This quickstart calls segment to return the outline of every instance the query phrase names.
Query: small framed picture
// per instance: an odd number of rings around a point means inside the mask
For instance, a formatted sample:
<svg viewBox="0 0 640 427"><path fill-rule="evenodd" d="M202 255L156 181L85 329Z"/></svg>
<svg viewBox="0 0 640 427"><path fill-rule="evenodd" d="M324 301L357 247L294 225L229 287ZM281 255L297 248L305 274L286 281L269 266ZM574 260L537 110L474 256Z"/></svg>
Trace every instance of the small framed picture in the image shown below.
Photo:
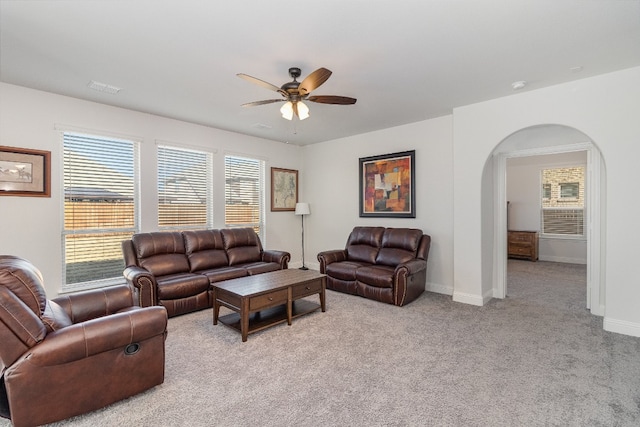
<svg viewBox="0 0 640 427"><path fill-rule="evenodd" d="M50 197L51 157L50 151L45 151L13 147L0 146L0 196L17 196Z"/></svg>
<svg viewBox="0 0 640 427"><path fill-rule="evenodd" d="M298 199L298 171L295 170L271 167L271 211L295 211L295 207Z"/></svg>

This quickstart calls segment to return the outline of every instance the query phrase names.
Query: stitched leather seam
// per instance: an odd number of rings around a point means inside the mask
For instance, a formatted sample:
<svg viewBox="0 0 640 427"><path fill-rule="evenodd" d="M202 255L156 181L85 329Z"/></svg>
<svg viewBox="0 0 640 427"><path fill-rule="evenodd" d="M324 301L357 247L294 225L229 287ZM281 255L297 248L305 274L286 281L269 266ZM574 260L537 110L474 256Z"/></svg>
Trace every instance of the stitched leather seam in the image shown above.
<svg viewBox="0 0 640 427"><path fill-rule="evenodd" d="M9 271L9 274L12 276L24 285L33 298L38 309L40 309L37 296L34 293L31 288L26 282L16 275L15 275L13 271Z"/></svg>
<svg viewBox="0 0 640 427"><path fill-rule="evenodd" d="M85 357L88 357L89 355L89 351L88 347L87 336L86 332L85 325L86 324L82 323L83 338L84 338L83 340L85 348Z"/></svg>
<svg viewBox="0 0 640 427"><path fill-rule="evenodd" d="M130 336L129 343L131 343L133 342L134 334L134 322L133 322L131 313L128 313L128 317L130 325Z"/></svg>
<svg viewBox="0 0 640 427"><path fill-rule="evenodd" d="M15 320L17 324L21 326L26 333L35 341L38 342L37 338L32 334L29 330L19 319L15 317L11 311L9 311L6 305L0 303L5 310L5 312L9 315Z"/></svg>
<svg viewBox="0 0 640 427"><path fill-rule="evenodd" d="M397 305L402 306L406 297L407 285L407 278L406 273L403 273L404 282L403 291L402 297ZM397 289L397 285L396 283L396 287Z"/></svg>

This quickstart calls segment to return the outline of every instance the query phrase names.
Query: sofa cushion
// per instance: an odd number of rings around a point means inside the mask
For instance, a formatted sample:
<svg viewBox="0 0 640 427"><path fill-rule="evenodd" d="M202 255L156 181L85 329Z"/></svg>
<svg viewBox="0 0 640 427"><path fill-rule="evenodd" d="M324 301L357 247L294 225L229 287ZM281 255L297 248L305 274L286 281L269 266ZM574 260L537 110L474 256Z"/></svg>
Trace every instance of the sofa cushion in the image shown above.
<svg viewBox="0 0 640 427"><path fill-rule="evenodd" d="M353 261L357 261L374 264L382 241L382 237L385 230L385 227L355 227L349 236L346 247L347 255L347 259Z"/></svg>
<svg viewBox="0 0 640 427"><path fill-rule="evenodd" d="M415 259L423 232L417 229L401 229L387 228L383 235L381 247L377 255L375 263L380 265L395 266L409 261Z"/></svg>
<svg viewBox="0 0 640 427"><path fill-rule="evenodd" d="M370 264L361 262L353 261L343 261L329 264L326 268L326 274L337 279L348 281L356 281L356 270L364 266L369 266Z"/></svg>
<svg viewBox="0 0 640 427"><path fill-rule="evenodd" d="M180 273L157 278L158 288L158 298L161 300L178 299L195 295L202 292L207 291L210 287L210 283L208 277L200 274L184 273Z"/></svg>
<svg viewBox="0 0 640 427"><path fill-rule="evenodd" d="M221 232L220 230L198 230L196 231L184 231L183 233L187 258L188 258L191 272L212 269L220 267L228 266L229 261L226 253L224 249L224 244Z"/></svg>
<svg viewBox="0 0 640 427"><path fill-rule="evenodd" d="M393 267L381 265L375 265L373 266L368 266L362 267L356 270L356 278L358 282L361 282L367 285L382 288L393 288L393 275L395 270Z"/></svg>
<svg viewBox="0 0 640 427"><path fill-rule="evenodd" d="M237 267L221 267L215 269L199 271L199 274L203 274L209 279L210 283L218 282L231 279L247 276L248 274L247 270L243 268Z"/></svg>
<svg viewBox="0 0 640 427"><path fill-rule="evenodd" d="M254 262L261 261L262 248L258 237L254 230L250 228L232 228L228 229L222 229L221 232L229 261L229 265L232 266Z"/></svg>
<svg viewBox="0 0 640 427"><path fill-rule="evenodd" d="M261 258L260 252L257 247L252 247L249 246L245 247L238 247L232 248L227 250L227 254L229 259L229 265L234 266L240 265L249 262L255 262L260 260Z"/></svg>
<svg viewBox="0 0 640 427"><path fill-rule="evenodd" d="M132 240L139 262L139 266L147 270L157 277L166 275L186 272L190 271L188 260L186 256L184 242L181 232L155 232L153 233L142 233L133 235Z"/></svg>
<svg viewBox="0 0 640 427"><path fill-rule="evenodd" d="M254 275L269 272L280 270L280 264L273 262L267 263L269 262L258 262L242 265L242 267L247 271L249 275Z"/></svg>

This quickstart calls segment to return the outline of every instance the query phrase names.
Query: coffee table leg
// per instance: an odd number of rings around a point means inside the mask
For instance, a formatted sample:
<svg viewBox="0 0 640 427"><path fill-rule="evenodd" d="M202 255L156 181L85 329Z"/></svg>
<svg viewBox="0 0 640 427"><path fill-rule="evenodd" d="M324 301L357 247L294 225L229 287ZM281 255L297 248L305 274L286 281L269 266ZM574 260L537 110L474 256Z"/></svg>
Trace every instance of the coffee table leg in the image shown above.
<svg viewBox="0 0 640 427"><path fill-rule="evenodd" d="M287 321L289 326L291 326L292 322L292 312L293 308L292 293L292 289L290 285L288 288L287 309Z"/></svg>
<svg viewBox="0 0 640 427"><path fill-rule="evenodd" d="M242 298L241 303L241 309L240 313L241 321L241 325L242 343L247 341L249 325L249 298Z"/></svg>
<svg viewBox="0 0 640 427"><path fill-rule="evenodd" d="M214 300L213 319L213 325L217 325L219 316L220 305L217 300Z"/></svg>
<svg viewBox="0 0 640 427"><path fill-rule="evenodd" d="M325 291L326 287L326 278L322 277L322 284L320 293L320 297L321 311L324 312L326 311L326 295Z"/></svg>

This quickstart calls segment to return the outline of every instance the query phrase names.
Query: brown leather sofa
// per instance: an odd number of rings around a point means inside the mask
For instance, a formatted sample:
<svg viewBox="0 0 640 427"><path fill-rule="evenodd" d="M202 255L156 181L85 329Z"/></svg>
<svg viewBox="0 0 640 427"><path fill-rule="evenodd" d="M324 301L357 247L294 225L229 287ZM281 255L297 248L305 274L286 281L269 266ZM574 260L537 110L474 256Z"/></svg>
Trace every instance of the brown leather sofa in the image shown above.
<svg viewBox="0 0 640 427"><path fill-rule="evenodd" d="M427 260L430 247L431 238L418 229L373 227L355 227L348 238L345 249L320 252L317 257L320 264L320 272L327 275L326 288L395 305L402 306L414 300L424 292L426 284Z"/></svg>
<svg viewBox="0 0 640 427"><path fill-rule="evenodd" d="M212 307L212 292L210 284L215 282L282 269L287 269L290 256L288 252L273 250L263 250L259 237L252 228L231 228L227 229L187 231L181 232L157 232L137 234L122 243L122 248L126 267L123 273L128 282L137 290L139 306L161 305L165 307L170 317Z"/></svg>
<svg viewBox="0 0 640 427"><path fill-rule="evenodd" d="M95 410L153 387L164 382L165 344L167 325L167 313L163 307L136 307L131 287L124 285L66 295L47 301L40 272L26 260L11 256L0 256L0 365L2 376L0 382L0 415L11 420L14 426L34 426L50 423Z"/></svg>

